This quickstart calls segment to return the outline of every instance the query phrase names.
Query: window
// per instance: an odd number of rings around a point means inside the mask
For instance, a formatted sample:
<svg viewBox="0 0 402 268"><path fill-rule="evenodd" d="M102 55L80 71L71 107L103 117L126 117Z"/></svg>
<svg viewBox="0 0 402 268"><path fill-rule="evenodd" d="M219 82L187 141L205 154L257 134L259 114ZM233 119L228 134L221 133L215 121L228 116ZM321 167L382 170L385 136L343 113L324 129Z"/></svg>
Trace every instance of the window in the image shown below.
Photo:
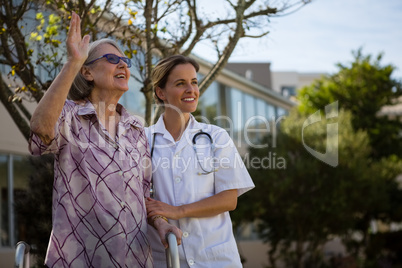
<svg viewBox="0 0 402 268"><path fill-rule="evenodd" d="M246 69L245 75L246 79L251 80L253 80L253 74L252 70L248 69L247 71Z"/></svg>
<svg viewBox="0 0 402 268"><path fill-rule="evenodd" d="M266 118L270 121L275 121L275 106L272 105L268 103L266 103Z"/></svg>
<svg viewBox="0 0 402 268"><path fill-rule="evenodd" d="M254 124L255 132L255 138L253 144L255 145L259 145L263 137L268 134L270 128L269 124L269 120L266 116L266 103L264 100L260 99L256 99L256 115L253 120Z"/></svg>
<svg viewBox="0 0 402 268"><path fill-rule="evenodd" d="M245 141L248 146L255 144L256 144L257 140L257 134L256 130L257 124L258 123L255 116L256 116L256 99L252 96L248 94L244 94L244 106L242 111L244 115L244 125L245 123L244 137Z"/></svg>
<svg viewBox="0 0 402 268"><path fill-rule="evenodd" d="M254 117L256 114L256 109L255 98L252 96L248 94L244 94L244 104L242 112L244 115L244 122L247 122L249 119L253 126L256 124L253 119L253 115Z"/></svg>
<svg viewBox="0 0 402 268"><path fill-rule="evenodd" d="M212 124L216 124L216 116L221 114L220 113L219 109L220 105L218 96L219 92L219 85L215 80L200 97L197 110L199 111L196 113L197 117L196 117L198 121Z"/></svg>
<svg viewBox="0 0 402 268"><path fill-rule="evenodd" d="M230 106L229 119L230 131L229 135L230 134L233 140L238 141L241 139L241 132L243 128L244 122L243 124L242 113L243 115L242 108L244 107L243 102L243 93L236 89L232 88L229 90Z"/></svg>
<svg viewBox="0 0 402 268"><path fill-rule="evenodd" d="M277 119L279 119L279 117L287 115L288 111L283 108L279 107L277 109Z"/></svg>
<svg viewBox="0 0 402 268"><path fill-rule="evenodd" d="M0 229L0 247L14 247L18 240L23 240L24 233L20 231L24 229L18 222L14 207L14 202L22 193L26 191L29 184L29 176L34 170L27 157L11 155L0 154L0 210L1 214Z"/></svg>
<svg viewBox="0 0 402 268"><path fill-rule="evenodd" d="M128 83L129 89L128 91L124 93L119 102L128 110L130 114L134 114L138 116L145 117L145 113L146 101L144 94L140 91L143 85L140 81L141 79L141 75L139 72L140 66L138 65L144 64L145 60L143 54L137 54L138 59L132 59L132 63L133 65L130 69L131 75L130 73L130 78ZM123 48L125 47L119 42L120 47ZM135 45L134 48L138 48Z"/></svg>
<svg viewBox="0 0 402 268"><path fill-rule="evenodd" d="M281 86L281 94L286 97L296 96L296 87L294 86Z"/></svg>
<svg viewBox="0 0 402 268"><path fill-rule="evenodd" d="M1 214L0 229L0 246L10 246L9 227L9 213L8 208L9 206L7 190L8 188L8 155L0 155L0 179L1 177L0 184L0 210Z"/></svg>
<svg viewBox="0 0 402 268"><path fill-rule="evenodd" d="M140 89L142 85L132 77L129 80L128 87L129 85L129 89L128 91L124 93L119 102L120 103L132 114L135 114L141 116L145 116L145 103L146 103L144 94L140 91Z"/></svg>

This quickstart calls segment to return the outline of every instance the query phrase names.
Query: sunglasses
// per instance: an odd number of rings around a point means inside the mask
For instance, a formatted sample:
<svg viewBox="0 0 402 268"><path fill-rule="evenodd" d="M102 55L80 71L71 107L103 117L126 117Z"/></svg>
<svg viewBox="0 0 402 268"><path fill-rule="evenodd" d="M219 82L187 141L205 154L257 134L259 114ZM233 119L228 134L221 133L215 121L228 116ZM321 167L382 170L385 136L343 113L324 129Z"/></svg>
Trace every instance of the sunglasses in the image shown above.
<svg viewBox="0 0 402 268"><path fill-rule="evenodd" d="M114 54L106 54L89 62L84 65L89 65L103 58L107 58L105 59L110 63L114 64L118 64L120 61L121 60L125 63L126 63L128 68L130 68L132 64L130 59L126 57L120 57Z"/></svg>

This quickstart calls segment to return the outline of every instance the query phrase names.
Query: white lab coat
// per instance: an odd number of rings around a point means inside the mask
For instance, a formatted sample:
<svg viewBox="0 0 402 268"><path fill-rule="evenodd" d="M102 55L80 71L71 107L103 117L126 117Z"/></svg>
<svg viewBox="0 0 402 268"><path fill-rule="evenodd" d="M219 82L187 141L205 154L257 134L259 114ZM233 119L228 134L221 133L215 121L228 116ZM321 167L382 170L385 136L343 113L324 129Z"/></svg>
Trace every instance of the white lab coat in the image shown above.
<svg viewBox="0 0 402 268"><path fill-rule="evenodd" d="M226 190L238 189L238 196L255 187L232 140L225 130L216 126L197 122L192 115L190 121L179 142L175 142L170 134L166 129L163 120L163 114L156 124L145 129L150 147L154 147L152 160L153 164L153 178L156 194L155 199L174 206L192 203ZM183 218L179 220L168 220L183 231L182 244L179 248L181 267L242 267L232 229L232 223L228 211L215 216L202 218ZM165 251L156 231L152 228L148 228L148 233L153 253L154 267L166 267ZM205 134L198 136L196 142L196 148L198 159L194 150L192 140L195 134L201 130L210 134L213 141L214 148ZM217 170L208 174L202 174L213 170L215 167ZM153 136L155 132L155 143L153 144Z"/></svg>

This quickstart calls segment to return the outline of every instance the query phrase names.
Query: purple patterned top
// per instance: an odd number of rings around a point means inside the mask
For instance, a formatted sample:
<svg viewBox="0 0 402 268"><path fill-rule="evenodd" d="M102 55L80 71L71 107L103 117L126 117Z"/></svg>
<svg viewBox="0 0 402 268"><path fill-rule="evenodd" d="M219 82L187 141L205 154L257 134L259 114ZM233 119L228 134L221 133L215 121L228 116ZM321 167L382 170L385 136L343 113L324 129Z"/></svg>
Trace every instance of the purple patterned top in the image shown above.
<svg viewBox="0 0 402 268"><path fill-rule="evenodd" d="M32 133L29 142L29 150L34 155L53 153L55 157L53 195L53 218L52 229L45 264L49 267L152 267L152 261L149 243L146 236L147 232L147 222L144 195L148 195L151 171L147 140L141 123L131 115L118 103L117 108L121 115L118 125L115 141L110 137L107 131L100 123L92 103L88 101L80 104L67 100L55 128L55 136L50 145L44 144L38 136Z"/></svg>

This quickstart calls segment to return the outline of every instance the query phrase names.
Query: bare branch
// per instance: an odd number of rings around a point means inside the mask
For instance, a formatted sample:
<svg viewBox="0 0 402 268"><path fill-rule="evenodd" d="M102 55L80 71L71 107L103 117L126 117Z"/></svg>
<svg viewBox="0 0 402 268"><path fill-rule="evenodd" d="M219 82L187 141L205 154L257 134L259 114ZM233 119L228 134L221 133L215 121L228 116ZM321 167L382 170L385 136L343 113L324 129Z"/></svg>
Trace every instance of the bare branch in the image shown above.
<svg viewBox="0 0 402 268"><path fill-rule="evenodd" d="M189 15L189 21L188 28L185 34L177 43L178 48L179 47L182 47L186 41L190 38L192 31L193 27L193 23L195 23L196 28L199 28L200 24L200 20L199 22L197 18L196 8L196 4L194 0L193 5L190 0L186 0L186 1L188 5L189 11L188 17Z"/></svg>
<svg viewBox="0 0 402 268"><path fill-rule="evenodd" d="M247 38L245 37L250 38L261 38L265 36L271 32L267 31L263 33L258 35L248 35L246 34L242 37Z"/></svg>
<svg viewBox="0 0 402 268"><path fill-rule="evenodd" d="M238 41L244 34L243 23L244 16L244 12L246 8L246 2L243 0L239 0L236 9L236 28L233 35L229 39L227 44L222 54L219 58L217 62L211 69L201 82L199 87L201 95L215 79L219 72L224 68Z"/></svg>
<svg viewBox="0 0 402 268"><path fill-rule="evenodd" d="M194 2L192 4L190 0L185 1L187 2L189 9L189 22L188 29L185 35L176 43L177 47L181 48L187 41L191 36L193 27L193 23L195 23L195 28L197 32L194 39L193 40L199 39L200 36L202 36L203 31L200 20L198 20L196 8L196 1L192 1ZM192 43L187 50L182 54L186 55L190 54L186 51L191 51L193 48L195 44L193 41Z"/></svg>
<svg viewBox="0 0 402 268"><path fill-rule="evenodd" d="M30 133L30 128L28 123L27 120L22 117L20 113L13 103L9 102L9 98L14 94L12 92L5 83L2 77L2 75L0 72L0 101L3 103L4 107L5 107L20 131L26 140L28 141Z"/></svg>
<svg viewBox="0 0 402 268"><path fill-rule="evenodd" d="M275 17L281 17L286 16L292 14L296 12L302 8L307 4L311 2L311 0L300 0L302 1L298 1L290 5L286 5L286 3L282 8L278 9L277 13L278 14L273 16ZM289 11L287 10L291 10L287 13L285 13L285 11ZM295 7L297 8L293 9L291 9Z"/></svg>
<svg viewBox="0 0 402 268"><path fill-rule="evenodd" d="M16 21L19 21L23 15L24 15L27 10L28 5L28 1L23 1L15 13L15 17Z"/></svg>

